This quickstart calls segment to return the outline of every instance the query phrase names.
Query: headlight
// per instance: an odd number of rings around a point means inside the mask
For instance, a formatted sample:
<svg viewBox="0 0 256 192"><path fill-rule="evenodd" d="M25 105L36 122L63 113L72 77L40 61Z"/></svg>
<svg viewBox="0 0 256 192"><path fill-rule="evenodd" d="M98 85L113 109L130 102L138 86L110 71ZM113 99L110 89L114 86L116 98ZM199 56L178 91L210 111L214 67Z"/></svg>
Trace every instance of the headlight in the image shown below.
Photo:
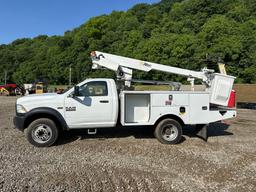
<svg viewBox="0 0 256 192"><path fill-rule="evenodd" d="M19 104L16 105L17 113L26 113L27 111L24 106L23 106Z"/></svg>

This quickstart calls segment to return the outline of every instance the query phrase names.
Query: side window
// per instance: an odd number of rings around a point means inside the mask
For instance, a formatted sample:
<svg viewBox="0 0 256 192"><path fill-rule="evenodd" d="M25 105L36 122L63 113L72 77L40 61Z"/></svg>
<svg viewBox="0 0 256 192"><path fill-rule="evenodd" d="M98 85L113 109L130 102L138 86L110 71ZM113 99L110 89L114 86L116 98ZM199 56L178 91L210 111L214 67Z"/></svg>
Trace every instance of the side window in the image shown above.
<svg viewBox="0 0 256 192"><path fill-rule="evenodd" d="M108 94L107 83L104 81L95 81L93 82L89 82L80 87L80 92L79 90L80 96L107 96Z"/></svg>

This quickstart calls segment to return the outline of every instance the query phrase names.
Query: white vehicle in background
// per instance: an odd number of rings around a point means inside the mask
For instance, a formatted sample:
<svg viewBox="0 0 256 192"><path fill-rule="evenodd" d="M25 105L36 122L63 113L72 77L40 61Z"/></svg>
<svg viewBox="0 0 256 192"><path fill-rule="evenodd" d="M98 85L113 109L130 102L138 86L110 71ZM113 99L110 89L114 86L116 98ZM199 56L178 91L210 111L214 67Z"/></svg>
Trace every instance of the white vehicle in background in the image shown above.
<svg viewBox="0 0 256 192"><path fill-rule="evenodd" d="M96 134L98 128L104 128L115 127L118 123L122 126L155 126L154 136L162 143L169 144L174 144L179 143L182 135L182 129L184 125L198 125L198 135L207 140L207 124L235 117L236 113L234 98L232 88L235 77L223 74L215 73L211 70L205 68L200 71L195 71L168 66L105 53L96 51L91 53L93 65L93 69L97 69L106 68L115 71L117 75L117 80L101 78L93 79L87 79L80 83L63 94L52 94L30 95L18 99L16 105L16 115L14 118L14 125L21 130L25 130L26 136L29 142L34 145L40 147L44 147L52 145L58 138L60 130L87 129L89 134ZM181 91L177 89L174 91L134 91L130 90L132 80L132 69L148 72L154 70L187 76L193 90L189 91ZM205 91L193 91L194 82L194 78L201 79L203 84L207 87Z"/></svg>

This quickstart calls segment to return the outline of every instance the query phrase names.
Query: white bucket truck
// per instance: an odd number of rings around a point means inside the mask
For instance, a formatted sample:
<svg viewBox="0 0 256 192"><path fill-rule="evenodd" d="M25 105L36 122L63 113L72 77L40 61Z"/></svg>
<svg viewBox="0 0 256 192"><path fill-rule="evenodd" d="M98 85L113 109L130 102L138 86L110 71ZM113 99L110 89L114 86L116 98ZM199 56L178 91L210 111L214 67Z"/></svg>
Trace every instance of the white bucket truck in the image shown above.
<svg viewBox="0 0 256 192"><path fill-rule="evenodd" d="M42 147L51 146L57 140L60 130L87 129L89 134L96 134L98 128L108 128L120 125L120 129L124 126L155 126L154 136L162 143L169 144L174 144L179 143L182 135L182 129L184 125L197 125L198 129L198 135L207 140L207 124L231 118L236 117L236 110L234 105L229 105L231 99L234 100L232 94L232 88L235 77L223 74L215 73L211 70L205 68L200 71L195 71L168 66L115 55L96 51L91 53L93 69L107 68L116 72L118 84L112 79L101 78L87 79L62 94L50 94L30 95L19 98L16 103L16 114L14 118L14 123L17 128L24 131L29 142L38 147ZM192 91L134 91L126 88L131 86L133 70L139 70L147 72L154 70L186 76L191 83ZM193 91L194 82L194 78L200 79L206 87L206 91Z"/></svg>

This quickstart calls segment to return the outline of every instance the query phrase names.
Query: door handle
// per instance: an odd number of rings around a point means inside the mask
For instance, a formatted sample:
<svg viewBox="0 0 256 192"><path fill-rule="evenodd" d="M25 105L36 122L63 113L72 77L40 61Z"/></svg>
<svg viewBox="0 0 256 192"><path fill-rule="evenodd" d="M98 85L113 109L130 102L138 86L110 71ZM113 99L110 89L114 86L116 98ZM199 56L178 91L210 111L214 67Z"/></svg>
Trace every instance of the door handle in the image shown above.
<svg viewBox="0 0 256 192"><path fill-rule="evenodd" d="M100 100L100 103L109 103L109 101L107 100Z"/></svg>

